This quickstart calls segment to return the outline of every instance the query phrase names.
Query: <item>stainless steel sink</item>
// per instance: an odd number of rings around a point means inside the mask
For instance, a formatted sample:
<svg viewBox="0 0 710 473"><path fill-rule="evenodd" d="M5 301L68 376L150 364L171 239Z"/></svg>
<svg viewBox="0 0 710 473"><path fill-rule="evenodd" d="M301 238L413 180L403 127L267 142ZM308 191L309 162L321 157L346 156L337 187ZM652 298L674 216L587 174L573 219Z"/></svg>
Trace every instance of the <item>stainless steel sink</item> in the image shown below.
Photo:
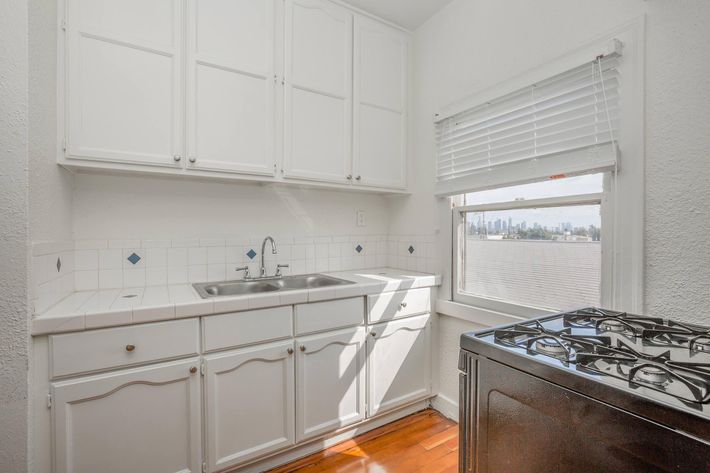
<svg viewBox="0 0 710 473"><path fill-rule="evenodd" d="M242 280L214 283L197 283L192 285L203 299L217 297L264 293L278 291L284 291L325 287L355 284L354 282L319 274L311 274L309 275L302 275L268 278L264 278L256 280Z"/></svg>

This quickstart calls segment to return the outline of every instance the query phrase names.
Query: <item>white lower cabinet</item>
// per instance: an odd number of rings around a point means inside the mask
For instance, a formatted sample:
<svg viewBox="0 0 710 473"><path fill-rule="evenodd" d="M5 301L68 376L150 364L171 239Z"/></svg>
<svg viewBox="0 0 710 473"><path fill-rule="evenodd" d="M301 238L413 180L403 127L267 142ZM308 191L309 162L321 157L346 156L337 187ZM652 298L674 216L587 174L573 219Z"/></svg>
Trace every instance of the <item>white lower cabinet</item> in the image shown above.
<svg viewBox="0 0 710 473"><path fill-rule="evenodd" d="M294 444L294 369L293 340L257 346L205 357L205 395L207 462L209 472L227 468Z"/></svg>
<svg viewBox="0 0 710 473"><path fill-rule="evenodd" d="M65 381L52 384L54 425L54 473L109 473L200 472L202 463L201 440L201 412L199 358Z"/></svg>
<svg viewBox="0 0 710 473"><path fill-rule="evenodd" d="M302 441L365 419L365 378L365 342L366 336L364 326L297 339L297 370L296 421L297 441Z"/></svg>
<svg viewBox="0 0 710 473"><path fill-rule="evenodd" d="M369 326L367 341L368 363L368 416L373 416L410 402L424 398L431 394L431 362L430 357L431 333L430 314Z"/></svg>

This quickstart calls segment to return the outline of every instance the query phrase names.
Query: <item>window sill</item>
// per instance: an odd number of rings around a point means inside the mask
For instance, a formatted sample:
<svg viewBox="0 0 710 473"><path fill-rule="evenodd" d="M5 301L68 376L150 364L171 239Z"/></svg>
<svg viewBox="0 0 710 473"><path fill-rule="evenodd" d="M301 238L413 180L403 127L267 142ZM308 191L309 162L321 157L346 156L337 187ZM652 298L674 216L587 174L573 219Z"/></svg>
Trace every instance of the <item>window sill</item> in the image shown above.
<svg viewBox="0 0 710 473"><path fill-rule="evenodd" d="M436 303L436 312L440 314L473 323L489 327L493 326L517 323L528 319L507 314L447 300L438 299Z"/></svg>

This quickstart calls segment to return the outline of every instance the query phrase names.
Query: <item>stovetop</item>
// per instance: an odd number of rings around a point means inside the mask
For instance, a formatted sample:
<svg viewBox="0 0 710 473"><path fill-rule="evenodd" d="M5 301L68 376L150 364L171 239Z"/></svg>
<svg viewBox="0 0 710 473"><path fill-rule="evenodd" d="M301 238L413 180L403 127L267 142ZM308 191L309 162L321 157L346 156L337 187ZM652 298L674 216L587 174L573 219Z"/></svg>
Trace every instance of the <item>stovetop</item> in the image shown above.
<svg viewBox="0 0 710 473"><path fill-rule="evenodd" d="M586 308L463 336L515 353L529 359L555 366L661 404L705 418L710 420L710 327L682 323L662 318L647 317L597 308Z"/></svg>

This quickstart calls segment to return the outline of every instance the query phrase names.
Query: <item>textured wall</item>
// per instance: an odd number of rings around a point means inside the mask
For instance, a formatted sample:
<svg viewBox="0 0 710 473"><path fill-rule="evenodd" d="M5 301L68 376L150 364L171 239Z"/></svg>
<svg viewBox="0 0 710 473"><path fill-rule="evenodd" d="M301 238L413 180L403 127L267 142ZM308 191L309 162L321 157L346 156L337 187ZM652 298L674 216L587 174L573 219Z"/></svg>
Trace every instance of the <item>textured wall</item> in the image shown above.
<svg viewBox="0 0 710 473"><path fill-rule="evenodd" d="M57 0L29 0L29 112L30 220L31 241L54 241L71 239L72 225L72 210L73 174L56 164L57 148L57 68Z"/></svg>
<svg viewBox="0 0 710 473"><path fill-rule="evenodd" d="M27 169L28 149L28 29L26 0L5 0L0 3L0 243L0 335L0 471L4 473L19 473L27 470L28 358L29 349L28 320L28 173Z"/></svg>
<svg viewBox="0 0 710 473"><path fill-rule="evenodd" d="M710 255L706 247L710 234L710 45L710 1L675 1L649 0L648 4L646 105L647 109L646 184L646 273L645 302L646 312L653 315L663 315L710 325L710 313L707 308L710 297Z"/></svg>
<svg viewBox="0 0 710 473"><path fill-rule="evenodd" d="M433 157L435 152L432 116L440 107L553 59L626 21L647 14L646 87L646 123L645 256L646 260L645 313L710 324L710 313L705 310L710 292L710 258L705 248L710 229L708 203L710 196L710 93L707 79L710 75L710 2L703 0L596 0L592 2L581 0L455 0L415 32L414 91L414 194L411 198L393 200L391 233L412 233L422 228L442 228L437 247L446 248L449 243L441 215L447 214L446 200L431 198L434 179ZM451 336L448 345L442 340L441 390L451 395L455 386L455 337ZM443 256L438 265L447 275Z"/></svg>

